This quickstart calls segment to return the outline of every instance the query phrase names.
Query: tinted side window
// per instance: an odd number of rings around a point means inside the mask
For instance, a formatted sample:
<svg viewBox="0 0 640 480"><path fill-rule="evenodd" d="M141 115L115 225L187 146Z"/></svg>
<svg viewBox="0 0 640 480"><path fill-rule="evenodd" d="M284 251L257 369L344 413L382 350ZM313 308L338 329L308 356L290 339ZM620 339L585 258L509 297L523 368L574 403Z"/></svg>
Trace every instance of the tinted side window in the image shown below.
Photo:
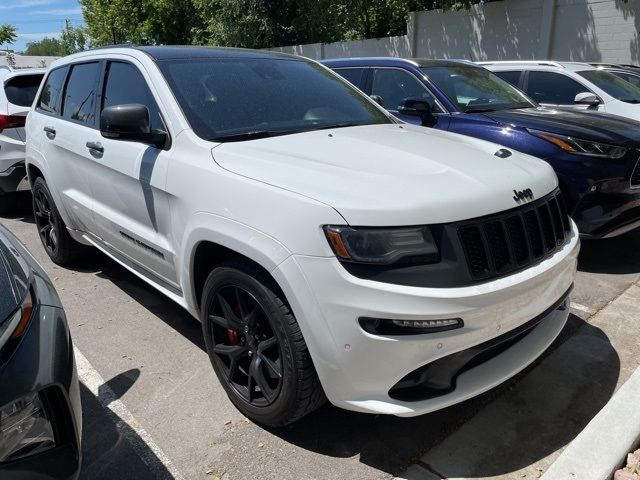
<svg viewBox="0 0 640 480"><path fill-rule="evenodd" d="M529 74L527 92L531 97L539 103L566 105L573 105L577 94L583 92L588 92L589 89L572 79L564 75L552 72L532 71Z"/></svg>
<svg viewBox="0 0 640 480"><path fill-rule="evenodd" d="M514 86L518 87L521 74L521 71L497 71L492 73L496 75Z"/></svg>
<svg viewBox="0 0 640 480"><path fill-rule="evenodd" d="M110 62L108 66L107 75L105 82L102 109L111 106L125 104L141 104L146 106L149 110L152 129L162 129L163 127L159 113L159 109L147 85L146 81L139 70L131 64L122 62Z"/></svg>
<svg viewBox="0 0 640 480"><path fill-rule="evenodd" d="M63 108L63 116L66 118L88 124L93 125L95 121L95 107L96 97L97 77L99 66L98 62L79 64L72 66L65 90Z"/></svg>
<svg viewBox="0 0 640 480"><path fill-rule="evenodd" d="M361 86L363 74L365 70L364 68L341 68L334 71L339 74L348 81L360 89Z"/></svg>
<svg viewBox="0 0 640 480"><path fill-rule="evenodd" d="M46 112L58 115L61 113L58 100L59 100L67 70L67 68L63 67L51 71L47 77L46 82L42 90L37 107Z"/></svg>
<svg viewBox="0 0 640 480"><path fill-rule="evenodd" d="M16 105L27 107L31 106L33 102L43 76L41 73L36 75L21 75L8 80L5 84L5 93L9 102Z"/></svg>
<svg viewBox="0 0 640 480"><path fill-rule="evenodd" d="M437 105L434 98L428 90L413 76L407 72L397 69L375 69L371 94L380 96L386 109L392 110L397 110L398 106L403 105L405 99L411 97L421 98L429 102L432 106L432 112L436 113L442 111Z"/></svg>
<svg viewBox="0 0 640 480"><path fill-rule="evenodd" d="M640 76L635 75L621 72L612 72L613 74L637 87L640 87Z"/></svg>

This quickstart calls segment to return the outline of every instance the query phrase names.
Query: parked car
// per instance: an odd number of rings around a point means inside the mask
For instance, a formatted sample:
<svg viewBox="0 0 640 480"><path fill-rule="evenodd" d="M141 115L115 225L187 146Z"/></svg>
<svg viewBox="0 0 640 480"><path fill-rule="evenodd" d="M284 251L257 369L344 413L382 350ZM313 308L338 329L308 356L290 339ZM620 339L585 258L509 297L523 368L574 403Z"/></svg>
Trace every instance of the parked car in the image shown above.
<svg viewBox="0 0 640 480"><path fill-rule="evenodd" d="M382 108L321 64L299 57L254 50L160 46L98 49L54 61L27 121L27 168L35 199L45 199L51 210L34 212L46 253L59 265L71 260L80 244L95 246L202 320L206 348L220 382L237 408L258 423L276 426L292 423L328 400L339 407L364 412L414 416L444 407L485 391L520 371L552 343L565 324L579 246L577 231L565 212L554 171L543 161L477 139L398 123Z"/></svg>
<svg viewBox="0 0 640 480"><path fill-rule="evenodd" d="M545 109L490 72L470 62L434 60L409 60L393 58L331 59L324 62L364 91L382 101L391 113L405 121L485 139L543 159L551 164L557 173L567 206L584 239L610 237L624 233L640 225L640 123L606 114L591 114L575 111ZM416 100L418 107L424 104L426 108L416 110Z"/></svg>
<svg viewBox="0 0 640 480"><path fill-rule="evenodd" d="M524 92L537 102L543 106L569 108L610 113L640 121L640 88L607 71L585 63L570 62L524 61L502 61L500 62L478 62Z"/></svg>
<svg viewBox="0 0 640 480"><path fill-rule="evenodd" d="M18 198L16 192L29 190L24 161L25 149L25 134L24 127L26 116L35 96L46 69L24 69L13 71L9 69L0 69L0 133L0 213L5 213L11 210Z"/></svg>
<svg viewBox="0 0 640 480"><path fill-rule="evenodd" d="M62 304L53 285L42 268L20 242L7 229L0 225L0 478L9 480L18 479L65 479L76 478L80 469L81 413L79 386L70 334Z"/></svg>
<svg viewBox="0 0 640 480"><path fill-rule="evenodd" d="M629 65L603 64L590 64L593 66L601 70L603 70L613 74L639 88L640 88L640 67Z"/></svg>

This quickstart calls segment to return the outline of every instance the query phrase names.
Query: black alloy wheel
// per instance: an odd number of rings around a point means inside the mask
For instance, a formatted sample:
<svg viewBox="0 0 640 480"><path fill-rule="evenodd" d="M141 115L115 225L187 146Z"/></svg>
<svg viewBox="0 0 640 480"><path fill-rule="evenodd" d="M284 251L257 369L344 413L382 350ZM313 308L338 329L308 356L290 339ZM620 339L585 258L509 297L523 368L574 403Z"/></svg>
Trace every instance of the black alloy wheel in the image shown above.
<svg viewBox="0 0 640 480"><path fill-rule="evenodd" d="M279 394L282 386L283 369L282 364L282 356L277 338L262 306L250 292L237 285L231 286L227 285L219 288L211 298L208 319L212 336L214 360L223 372L230 386L248 403L257 407L263 407L272 404Z"/></svg>
<svg viewBox="0 0 640 480"><path fill-rule="evenodd" d="M58 248L59 231L54 212L51 206L50 200L43 189L37 189L33 196L33 201L35 221L42 244L50 257L57 256Z"/></svg>

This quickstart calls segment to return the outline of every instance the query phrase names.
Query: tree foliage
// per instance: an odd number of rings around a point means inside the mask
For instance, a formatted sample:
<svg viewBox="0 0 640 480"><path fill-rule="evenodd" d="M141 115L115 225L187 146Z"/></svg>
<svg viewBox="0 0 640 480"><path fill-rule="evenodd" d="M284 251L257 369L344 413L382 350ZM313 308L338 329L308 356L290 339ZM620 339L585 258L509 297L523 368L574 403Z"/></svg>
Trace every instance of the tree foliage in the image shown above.
<svg viewBox="0 0 640 480"><path fill-rule="evenodd" d="M74 27L70 21L66 20L59 38L54 38L46 37L41 40L27 43L27 47L24 53L27 55L42 56L64 56L84 50L88 45L88 38L84 28L80 27Z"/></svg>
<svg viewBox="0 0 640 480"><path fill-rule="evenodd" d="M7 46L14 43L17 37L16 32L16 28L10 24L4 24L0 26L0 45L7 44Z"/></svg>
<svg viewBox="0 0 640 480"><path fill-rule="evenodd" d="M126 43L145 44L210 44L251 48L260 48L284 45L382 37L405 34L408 12L435 8L450 9L468 8L474 4L493 0L80 0L88 32L94 45Z"/></svg>

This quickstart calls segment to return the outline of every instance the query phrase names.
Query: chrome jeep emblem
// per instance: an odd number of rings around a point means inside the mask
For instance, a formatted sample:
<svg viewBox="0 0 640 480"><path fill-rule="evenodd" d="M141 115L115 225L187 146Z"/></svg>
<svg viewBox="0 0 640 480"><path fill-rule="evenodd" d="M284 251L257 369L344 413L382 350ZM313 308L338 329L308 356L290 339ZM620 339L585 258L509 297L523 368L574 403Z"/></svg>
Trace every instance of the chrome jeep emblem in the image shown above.
<svg viewBox="0 0 640 480"><path fill-rule="evenodd" d="M520 191L513 189L514 194L513 199L517 202L519 202L525 200L532 200L533 198L533 193L531 189L527 188L528 189L520 190Z"/></svg>

